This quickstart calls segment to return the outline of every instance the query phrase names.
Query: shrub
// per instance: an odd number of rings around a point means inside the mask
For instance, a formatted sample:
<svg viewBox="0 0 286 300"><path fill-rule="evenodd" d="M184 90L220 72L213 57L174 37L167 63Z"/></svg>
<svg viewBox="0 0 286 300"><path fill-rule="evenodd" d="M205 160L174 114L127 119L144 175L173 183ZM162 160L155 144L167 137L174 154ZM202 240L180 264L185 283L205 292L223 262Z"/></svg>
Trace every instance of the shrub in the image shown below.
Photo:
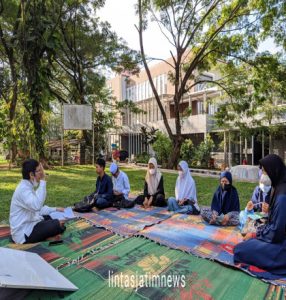
<svg viewBox="0 0 286 300"><path fill-rule="evenodd" d="M144 152L142 153L137 155L136 158L136 163L145 163L147 164L149 160L150 156L148 153Z"/></svg>
<svg viewBox="0 0 286 300"><path fill-rule="evenodd" d="M156 135L156 141L154 142L152 147L156 154L156 156L158 163L162 165L162 167L166 167L170 154L172 150L172 143L168 136L167 136L161 132L157 132Z"/></svg>
<svg viewBox="0 0 286 300"><path fill-rule="evenodd" d="M209 135L207 135L206 139L195 149L194 154L194 160L196 160L199 164L200 166L207 167L208 165L208 163L211 157L211 152L212 152L215 145L213 141Z"/></svg>
<svg viewBox="0 0 286 300"><path fill-rule="evenodd" d="M194 147L193 143L191 139L186 139L188 140L185 140L181 147L180 154L181 158L186 161L190 164L192 161L194 154Z"/></svg>

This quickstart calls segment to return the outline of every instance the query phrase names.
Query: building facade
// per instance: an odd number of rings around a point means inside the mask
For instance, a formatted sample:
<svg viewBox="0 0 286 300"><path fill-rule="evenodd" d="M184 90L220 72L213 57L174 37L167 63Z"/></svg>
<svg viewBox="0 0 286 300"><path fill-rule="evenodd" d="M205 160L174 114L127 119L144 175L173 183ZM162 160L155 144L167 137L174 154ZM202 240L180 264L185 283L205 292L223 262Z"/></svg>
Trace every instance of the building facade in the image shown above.
<svg viewBox="0 0 286 300"><path fill-rule="evenodd" d="M221 95L220 90L204 83L194 86L189 92L185 94L180 104L182 132L184 137L192 139L194 145L198 145L209 134L217 145L213 156L217 162L228 161L228 165L241 164L243 159L247 159L248 164L258 164L259 159L268 153L267 144L261 136L254 136L247 139L242 139L238 130L233 129L231 134L216 126L214 116L218 109L217 102ZM140 153L152 150L144 145L141 127L154 128L166 133L166 130L161 113L153 93L145 70L141 70L138 75L121 74L108 81L108 86L112 92L113 96L119 101L128 100L133 101L142 112L138 114L133 113L128 110L123 111L123 114L118 113L115 123L119 129L109 131L108 142L110 150L112 145L117 145L117 147L128 151L131 160ZM170 126L173 132L175 132L174 95L174 87L170 81L168 75L171 70L170 66L163 61L150 67L151 74L157 91L160 97ZM196 80L205 80L210 81L219 79L219 73L215 72L203 72L197 75ZM274 144L274 152L286 159L286 148L281 140L277 140Z"/></svg>

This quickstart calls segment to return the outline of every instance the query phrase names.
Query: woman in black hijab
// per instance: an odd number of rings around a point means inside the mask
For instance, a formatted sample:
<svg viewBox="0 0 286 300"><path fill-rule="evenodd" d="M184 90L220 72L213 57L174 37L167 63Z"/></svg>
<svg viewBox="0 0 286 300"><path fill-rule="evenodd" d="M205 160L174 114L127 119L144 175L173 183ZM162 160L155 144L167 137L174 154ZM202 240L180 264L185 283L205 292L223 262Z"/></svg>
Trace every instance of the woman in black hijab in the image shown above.
<svg viewBox="0 0 286 300"><path fill-rule="evenodd" d="M270 178L272 182L272 190L270 198L268 223L262 228L251 236L249 233L246 237L247 240L237 245L234 250L234 263L243 263L256 266L273 274L281 276L281 277L286 275L286 168L281 158L278 155L270 154L260 161L263 173L266 173Z"/></svg>

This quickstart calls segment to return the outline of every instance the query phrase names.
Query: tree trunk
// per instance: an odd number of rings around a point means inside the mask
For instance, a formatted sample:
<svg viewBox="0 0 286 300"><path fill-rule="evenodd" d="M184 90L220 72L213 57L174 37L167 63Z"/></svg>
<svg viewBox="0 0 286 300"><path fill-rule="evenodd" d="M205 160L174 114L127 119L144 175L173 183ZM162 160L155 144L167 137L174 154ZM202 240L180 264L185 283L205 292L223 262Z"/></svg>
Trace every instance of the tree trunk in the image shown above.
<svg viewBox="0 0 286 300"><path fill-rule="evenodd" d="M42 126L42 118L38 101L34 96L33 98L32 104L33 108L33 112L34 112L31 117L34 125L34 129L36 152L37 152L39 156L39 160L42 162L46 162L46 159L44 149L43 129ZM31 92L30 95L31 97Z"/></svg>
<svg viewBox="0 0 286 300"><path fill-rule="evenodd" d="M273 154L273 140L272 135L273 134L269 133L269 154Z"/></svg>
<svg viewBox="0 0 286 300"><path fill-rule="evenodd" d="M85 165L86 161L85 156L86 148L86 144L84 140L83 139L80 143L80 165Z"/></svg>
<svg viewBox="0 0 286 300"><path fill-rule="evenodd" d="M84 165L85 163L86 165L86 149L87 147L92 148L92 138L90 132L86 131L88 130L83 130L82 133L82 141L80 145L80 164Z"/></svg>
<svg viewBox="0 0 286 300"><path fill-rule="evenodd" d="M225 167L227 163L227 144L226 131L224 131L224 163Z"/></svg>
<svg viewBox="0 0 286 300"><path fill-rule="evenodd" d="M13 141L11 145L11 152L12 156L11 160L13 164L14 163L16 159L17 155L17 145L15 141Z"/></svg>
<svg viewBox="0 0 286 300"><path fill-rule="evenodd" d="M179 138L175 138L175 140L173 142L173 150L169 158L167 166L169 169L173 169L177 167L178 161L180 157L180 152L182 144L182 140L180 136Z"/></svg>

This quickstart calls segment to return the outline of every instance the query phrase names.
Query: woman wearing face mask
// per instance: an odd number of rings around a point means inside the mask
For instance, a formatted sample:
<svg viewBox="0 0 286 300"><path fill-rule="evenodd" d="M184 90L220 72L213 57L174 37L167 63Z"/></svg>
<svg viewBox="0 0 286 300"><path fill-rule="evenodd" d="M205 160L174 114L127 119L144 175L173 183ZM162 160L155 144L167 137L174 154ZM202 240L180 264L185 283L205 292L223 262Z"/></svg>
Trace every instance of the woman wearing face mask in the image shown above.
<svg viewBox="0 0 286 300"><path fill-rule="evenodd" d="M176 182L175 193L175 198L171 196L168 200L168 210L173 211L178 213L195 214L200 214L200 209L197 202L196 187L195 182L192 177L188 166L187 162L181 161L178 166L178 177Z"/></svg>
<svg viewBox="0 0 286 300"><path fill-rule="evenodd" d="M139 196L135 199L135 203L141 205L142 205L146 208L153 206L157 206L162 207L166 206L166 203L164 190L163 177L161 173L158 168L157 162L155 158L150 158L148 163L148 167L147 172L145 177L144 194Z"/></svg>
<svg viewBox="0 0 286 300"><path fill-rule="evenodd" d="M255 187L251 200L247 203L245 210L241 211L239 216L240 222L240 226L244 231L244 235L247 231L247 227L245 230L243 229L245 225L247 222L248 217L254 214L254 212L261 212L265 214L265 218L267 216L269 205L271 189L271 181L268 175L264 174L262 174L259 181L259 185ZM254 224L259 225L260 221L258 224Z"/></svg>
<svg viewBox="0 0 286 300"><path fill-rule="evenodd" d="M238 194L236 188L232 184L232 176L230 172L225 171L220 174L220 185L214 194L211 206L211 208L203 208L201 214L203 219L212 225L235 226L239 224L239 217L240 207Z"/></svg>
<svg viewBox="0 0 286 300"><path fill-rule="evenodd" d="M272 184L272 188L269 205L269 217L265 226L261 227L254 233L248 233L245 237L245 241L237 245L234 249L234 263L244 263L250 265L252 265L282 277L286 276L286 169L285 165L280 157L274 154L270 154L260 161L263 173L267 173L271 180Z"/></svg>

